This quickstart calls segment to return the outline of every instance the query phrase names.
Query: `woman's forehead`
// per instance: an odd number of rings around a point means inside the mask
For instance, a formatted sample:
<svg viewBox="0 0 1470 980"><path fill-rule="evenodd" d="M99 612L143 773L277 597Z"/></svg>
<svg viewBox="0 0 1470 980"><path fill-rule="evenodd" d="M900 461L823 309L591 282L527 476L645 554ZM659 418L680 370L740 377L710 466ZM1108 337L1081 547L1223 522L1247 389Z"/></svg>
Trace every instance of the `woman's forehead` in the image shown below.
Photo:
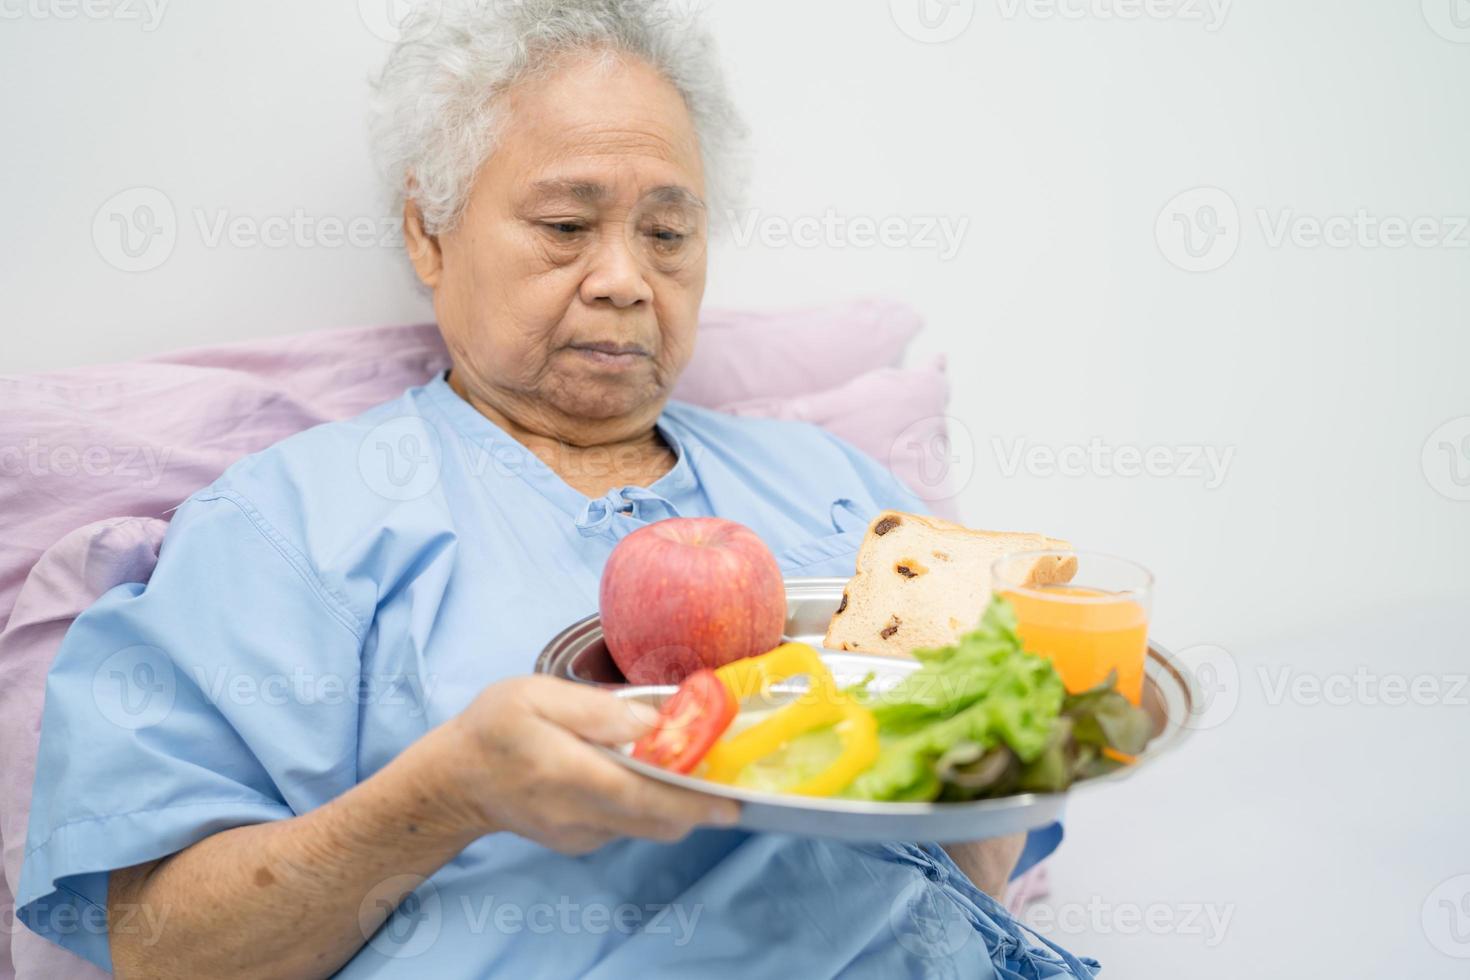
<svg viewBox="0 0 1470 980"><path fill-rule="evenodd" d="M673 157L639 147L588 146L563 143L531 147L507 139L499 144L482 172L484 190L497 189L522 205L561 203L586 209L630 204L634 200L655 205L704 208L703 173L697 151L690 158L679 155Z"/></svg>
<svg viewBox="0 0 1470 980"><path fill-rule="evenodd" d="M704 202L692 188L679 183L664 183L643 187L632 172L623 171L624 180L612 183L596 178L552 177L532 180L526 190L529 197L539 200L569 201L595 207L615 201L622 191L633 189L645 203L684 208L704 208Z"/></svg>
<svg viewBox="0 0 1470 980"><path fill-rule="evenodd" d="M582 201L604 193L634 177L648 191L661 186L680 188L697 200L702 195L703 171L698 138L688 110L676 89L652 67L634 59L601 60L590 57L563 62L556 70L505 93L500 131L490 165L498 158L516 173L521 190L536 194L573 192Z"/></svg>

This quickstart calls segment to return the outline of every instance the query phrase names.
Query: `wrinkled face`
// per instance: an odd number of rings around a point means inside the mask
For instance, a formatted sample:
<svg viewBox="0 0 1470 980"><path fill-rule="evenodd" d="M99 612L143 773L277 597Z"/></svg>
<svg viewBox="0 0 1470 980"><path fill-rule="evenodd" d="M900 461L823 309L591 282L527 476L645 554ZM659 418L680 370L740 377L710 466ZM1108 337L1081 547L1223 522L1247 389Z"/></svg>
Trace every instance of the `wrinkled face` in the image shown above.
<svg viewBox="0 0 1470 980"><path fill-rule="evenodd" d="M651 426L692 352L705 275L707 227L701 157L692 121L677 90L641 60L583 53L566 56L551 74L522 83L503 96L503 124L494 153L477 175L460 225L431 243L433 262L414 256L421 278L434 289L439 324L454 359L454 379L471 394L529 428L572 439L589 427L605 438Z"/></svg>

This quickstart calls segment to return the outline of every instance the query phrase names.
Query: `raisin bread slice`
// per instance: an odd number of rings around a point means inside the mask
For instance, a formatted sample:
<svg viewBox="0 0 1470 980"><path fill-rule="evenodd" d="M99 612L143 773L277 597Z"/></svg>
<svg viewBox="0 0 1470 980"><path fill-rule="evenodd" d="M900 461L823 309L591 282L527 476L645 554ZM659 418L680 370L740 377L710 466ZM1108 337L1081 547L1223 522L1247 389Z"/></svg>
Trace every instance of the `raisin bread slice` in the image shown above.
<svg viewBox="0 0 1470 980"><path fill-rule="evenodd" d="M1000 557L1022 551L1071 549L1070 543L1038 534L979 531L937 518L886 510L871 522L857 557L856 570L829 625L823 645L829 649L906 656L915 648L943 646L976 626L991 597L991 564ZM1076 572L1076 558L1055 556L1038 560L1027 581L1033 584L1067 583Z"/></svg>

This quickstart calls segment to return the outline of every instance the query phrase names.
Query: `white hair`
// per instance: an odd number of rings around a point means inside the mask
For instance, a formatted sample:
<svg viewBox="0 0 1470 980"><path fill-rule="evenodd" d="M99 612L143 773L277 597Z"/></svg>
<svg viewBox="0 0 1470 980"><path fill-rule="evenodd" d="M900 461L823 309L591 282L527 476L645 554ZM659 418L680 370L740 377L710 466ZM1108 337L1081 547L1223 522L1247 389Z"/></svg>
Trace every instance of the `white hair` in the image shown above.
<svg viewBox="0 0 1470 980"><path fill-rule="evenodd" d="M498 95L525 78L549 69L563 53L580 50L630 54L648 63L679 91L690 113L701 149L711 213L738 190L746 129L726 90L713 39L695 17L699 0L421 0L400 26L400 37L374 87L372 136L378 162L400 212L407 198L420 208L426 230L431 234L453 229L461 216L475 175L493 152L498 128Z"/></svg>

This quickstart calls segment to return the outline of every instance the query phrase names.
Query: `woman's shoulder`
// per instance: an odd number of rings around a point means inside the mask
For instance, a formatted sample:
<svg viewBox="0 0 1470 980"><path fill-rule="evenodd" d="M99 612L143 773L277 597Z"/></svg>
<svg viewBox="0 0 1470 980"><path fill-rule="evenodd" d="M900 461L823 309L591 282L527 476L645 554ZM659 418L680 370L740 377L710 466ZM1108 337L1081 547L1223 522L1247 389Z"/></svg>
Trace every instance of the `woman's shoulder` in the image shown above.
<svg viewBox="0 0 1470 980"><path fill-rule="evenodd" d="M437 484L443 451L443 436L423 411L422 388L410 388L399 396L351 418L324 423L296 433L236 461L210 485L196 492L190 499L232 497L245 502L285 533L304 532L308 519L317 528L334 524L359 525L380 519L384 510L427 496Z"/></svg>
<svg viewBox="0 0 1470 980"><path fill-rule="evenodd" d="M689 402L669 400L663 414L707 442L722 441L741 443L769 442L773 440L819 449L831 449L842 442L815 423L798 418L790 405L771 403L751 403L734 412L703 407Z"/></svg>
<svg viewBox="0 0 1470 980"><path fill-rule="evenodd" d="M754 461L764 459L776 462L799 461L804 469L830 464L867 473L874 471L887 472L881 462L840 436L816 423L796 417L790 405L750 405L743 411L758 410L763 414L732 413L671 400L665 410L665 418L671 419L705 448Z"/></svg>
<svg viewBox="0 0 1470 980"><path fill-rule="evenodd" d="M791 481L793 488L812 498L870 496L877 506L919 511L924 506L909 487L896 477L886 463L818 424L794 417L738 415L671 400L664 415L675 422L677 433L696 442L696 452L725 459L736 472L747 473L754 468Z"/></svg>

